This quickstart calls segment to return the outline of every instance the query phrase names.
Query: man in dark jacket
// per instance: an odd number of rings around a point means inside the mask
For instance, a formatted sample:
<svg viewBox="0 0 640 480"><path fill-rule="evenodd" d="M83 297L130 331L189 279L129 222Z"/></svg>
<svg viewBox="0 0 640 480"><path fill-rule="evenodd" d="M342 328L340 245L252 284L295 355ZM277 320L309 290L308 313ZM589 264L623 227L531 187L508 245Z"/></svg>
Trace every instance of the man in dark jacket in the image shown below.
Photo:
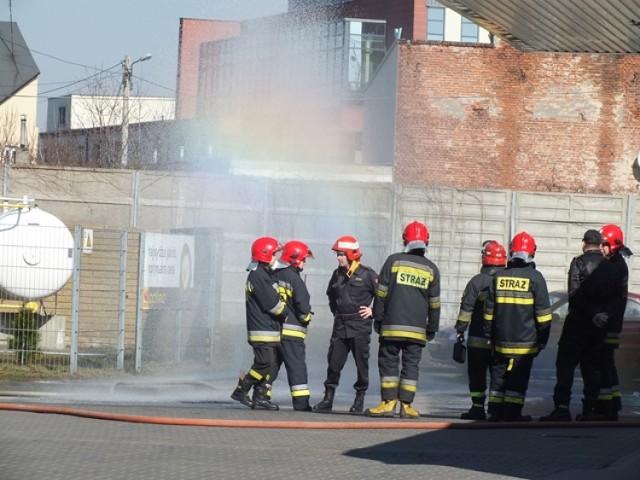
<svg viewBox="0 0 640 480"><path fill-rule="evenodd" d="M505 248L498 242L494 240L484 242L482 250L482 266L480 272L469 280L462 295L459 312L455 328L457 333L456 340L460 342L464 341L464 332L468 329L467 346L468 344L467 367L469 382L469 388L472 405L469 410L461 415L460 419L475 420L484 420L486 416L485 409L487 378L492 358L492 351L483 335L483 315L484 305L489 288L498 272L504 269L507 260Z"/></svg>
<svg viewBox="0 0 640 480"><path fill-rule="evenodd" d="M400 418L420 418L420 413L411 406L418 386L420 360L426 342L433 339L439 327L440 311L440 274L436 265L424 256L429 240L429 233L425 225L415 220L406 226L403 235L405 251L389 256L381 269L373 309L374 327L379 336L378 362L381 390L381 402L377 407L366 410L365 415L379 417L393 417L400 402Z"/></svg>
<svg viewBox="0 0 640 480"><path fill-rule="evenodd" d="M277 350L277 364L276 369L272 376L272 383L276 381L282 362L285 365L294 411L312 411L309 403L310 393L308 382L305 341L307 333L307 329L313 314L311 310L309 291L300 275L308 258L314 258L312 252L306 244L300 241L293 240L286 243L275 271L281 298L285 301L289 309L293 313L282 326L282 334L281 343Z"/></svg>
<svg viewBox="0 0 640 480"><path fill-rule="evenodd" d="M521 232L513 237L510 246L510 259L505 269L497 273L489 289L484 310L484 335L493 347L494 355L491 372L490 394L488 404L489 421L523 422L532 420L530 416L522 414L534 357L546 346L549 336L552 315L549 306L549 297L546 282L542 274L535 269L533 262L536 250L535 238L525 232Z"/></svg>
<svg viewBox="0 0 640 480"><path fill-rule="evenodd" d="M281 325L286 321L289 311L278 292L278 283L272 269L276 262L275 254L283 248L273 237L261 237L252 244L252 260L248 267L249 272L245 288L247 339L253 349L254 361L248 373L240 378L231 398L254 409L278 410L278 406L269 401L270 377L276 366L276 349L281 343ZM248 393L253 387L253 398L249 398Z"/></svg>
<svg viewBox="0 0 640 480"><path fill-rule="evenodd" d="M371 306L377 286L377 275L374 270L361 264L360 260L362 255L357 239L351 236L342 236L334 243L332 250L336 252L339 266L333 273L326 292L329 300L330 309L335 318L327 357L328 361L327 376L324 383L325 391L323 400L312 408L317 412L332 412L335 391L339 383L341 373L350 351L353 355L357 370L357 379L354 385L356 392L355 399L350 409L351 412L362 412L364 407L364 397L369 384L368 364L372 326L372 310Z"/></svg>
<svg viewBox="0 0 640 480"><path fill-rule="evenodd" d="M601 341L595 353L597 376L599 383L598 395L594 404L590 399L585 399L579 420L617 420L620 407L620 389L614 355L619 345L628 293L628 268L625 257L632 255L631 251L624 246L623 232L618 226L610 224L601 228L600 232L603 238L601 248L605 259L585 282L584 295L599 302L599 311L593 309L592 323L597 329Z"/></svg>
<svg viewBox="0 0 640 480"><path fill-rule="evenodd" d="M593 304L597 299L585 294L582 289L586 281L598 267L604 258L600 249L602 237L598 230L586 230L582 240L582 254L573 258L569 266L568 281L568 311L559 341L556 362L556 383L553 396L554 410L548 415L541 417L539 421L571 421L570 405L575 368L580 364L584 385L584 397L590 409L593 405L599 388L599 383L594 350L602 341L598 330L591 320L596 311L601 309Z"/></svg>

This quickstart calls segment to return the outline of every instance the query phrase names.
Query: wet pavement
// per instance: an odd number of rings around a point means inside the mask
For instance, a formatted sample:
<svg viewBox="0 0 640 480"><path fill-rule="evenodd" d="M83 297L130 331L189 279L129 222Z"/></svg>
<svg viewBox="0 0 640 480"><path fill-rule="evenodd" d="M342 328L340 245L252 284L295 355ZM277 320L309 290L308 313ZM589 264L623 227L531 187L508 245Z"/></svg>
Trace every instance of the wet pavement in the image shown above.
<svg viewBox="0 0 640 480"><path fill-rule="evenodd" d="M274 387L274 401L282 406L279 412L253 411L229 399L236 377L199 374L92 380L0 382L0 479L115 479L286 478L301 477L310 479L411 477L447 479L549 478L554 479L638 478L640 467L640 393L632 391L625 392L620 422L576 422L544 425L534 420L551 411L552 378L532 378L524 411L535 417L530 424L495 424L459 420L459 414L470 406L465 379L452 369L425 369L414 405L422 414L419 420L380 419L347 413L353 399L352 372L346 367L331 415L292 411L284 375ZM375 406L379 401L377 384L370 387L365 406ZM312 403L321 400L322 384L312 384Z"/></svg>

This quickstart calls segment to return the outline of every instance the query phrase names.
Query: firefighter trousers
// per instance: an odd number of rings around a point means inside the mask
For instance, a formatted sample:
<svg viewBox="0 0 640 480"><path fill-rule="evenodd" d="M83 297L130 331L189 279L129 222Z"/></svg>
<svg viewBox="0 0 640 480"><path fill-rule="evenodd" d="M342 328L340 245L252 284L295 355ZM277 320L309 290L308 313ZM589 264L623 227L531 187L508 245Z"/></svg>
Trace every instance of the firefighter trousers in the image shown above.
<svg viewBox="0 0 640 480"><path fill-rule="evenodd" d="M419 376L419 365L422 355L423 346L414 342L381 340L379 345L378 360L381 388L381 397L383 401L394 400L409 403L413 402L417 388Z"/></svg>
<svg viewBox="0 0 640 480"><path fill-rule="evenodd" d="M535 355L506 355L495 351L491 368L491 377L488 407L488 414L507 420L515 419L521 415L524 404L534 358Z"/></svg>
<svg viewBox="0 0 640 480"><path fill-rule="evenodd" d="M369 383L369 364L368 366L370 351L370 334L364 334L353 337L345 338L332 335L327 356L328 360L327 377L324 385L326 389L335 390L338 385L342 370L346 362L349 352L352 353L356 365L357 373L357 379L353 386L356 391L367 391Z"/></svg>
<svg viewBox="0 0 640 480"><path fill-rule="evenodd" d="M596 405L596 412L608 415L615 411L617 412L621 407L620 390L617 369L615 362L615 354L616 346L608 344L603 344L600 349L598 360L598 367L600 374L599 378L600 382Z"/></svg>
<svg viewBox="0 0 640 480"><path fill-rule="evenodd" d="M469 390L473 406L479 408L484 406L486 398L487 382L487 378L490 368L493 354L490 348L480 348L469 346L467 352L467 370L469 382Z"/></svg>
<svg viewBox="0 0 640 480"><path fill-rule="evenodd" d="M277 363L276 345L270 344L252 344L254 356L253 364L245 377L245 382L248 392L252 386L264 386L270 389L270 383L271 375L274 371Z"/></svg>
<svg viewBox="0 0 640 480"><path fill-rule="evenodd" d="M294 409L297 410L307 410L309 407L310 392L308 384L308 375L306 361L306 351L304 339L291 339L283 336L280 346L276 349L277 357L276 367L272 375L271 382L275 382L283 362L285 367Z"/></svg>

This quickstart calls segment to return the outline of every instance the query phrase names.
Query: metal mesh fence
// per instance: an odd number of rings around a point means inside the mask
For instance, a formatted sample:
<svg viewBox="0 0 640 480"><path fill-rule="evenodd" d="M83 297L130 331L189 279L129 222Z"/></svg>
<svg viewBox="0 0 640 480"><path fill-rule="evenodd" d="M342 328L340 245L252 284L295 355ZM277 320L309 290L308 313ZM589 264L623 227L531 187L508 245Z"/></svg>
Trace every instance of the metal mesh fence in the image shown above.
<svg viewBox="0 0 640 480"><path fill-rule="evenodd" d="M38 365L63 371L68 370L68 357L65 353L65 317L58 315L64 307L58 294L71 276L73 256L73 237L67 228L55 217L31 205L27 199L16 201L5 199L0 217L0 359L5 363L23 366Z"/></svg>
<svg viewBox="0 0 640 480"><path fill-rule="evenodd" d="M189 364L205 367L210 363L217 295L215 277L222 242L220 233L210 229L185 230L171 234L155 234L112 229L76 227L73 234L64 226L42 224L35 228L32 220L14 212L1 217L0 258L0 363L7 365L44 368L61 373L76 373L92 369L136 371L169 368ZM159 274L160 284L153 284L153 273ZM185 243L179 249L170 247L176 241ZM16 228L17 234L6 234Z"/></svg>

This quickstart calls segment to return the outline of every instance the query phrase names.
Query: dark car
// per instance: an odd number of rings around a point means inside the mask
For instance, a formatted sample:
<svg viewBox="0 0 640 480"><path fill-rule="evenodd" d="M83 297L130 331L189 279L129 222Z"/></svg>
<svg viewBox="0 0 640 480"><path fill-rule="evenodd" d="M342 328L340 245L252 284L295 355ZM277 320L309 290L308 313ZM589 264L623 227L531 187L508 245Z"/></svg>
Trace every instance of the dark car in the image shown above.
<svg viewBox="0 0 640 480"><path fill-rule="evenodd" d="M620 346L615 355L621 387L627 391L635 391L640 390L640 294L629 292L620 342ZM555 377L555 363L558 347L558 342L568 310L568 301L566 291L552 291L550 295L550 302L553 314L551 332L547 347L534 359L533 376L540 376ZM451 327L443 329L437 333L433 341L427 344L427 349L430 359L437 363L455 366L462 370L466 370L466 365L457 364L452 360L453 348L456 336L455 329ZM580 376L579 367L576 371L576 377Z"/></svg>

